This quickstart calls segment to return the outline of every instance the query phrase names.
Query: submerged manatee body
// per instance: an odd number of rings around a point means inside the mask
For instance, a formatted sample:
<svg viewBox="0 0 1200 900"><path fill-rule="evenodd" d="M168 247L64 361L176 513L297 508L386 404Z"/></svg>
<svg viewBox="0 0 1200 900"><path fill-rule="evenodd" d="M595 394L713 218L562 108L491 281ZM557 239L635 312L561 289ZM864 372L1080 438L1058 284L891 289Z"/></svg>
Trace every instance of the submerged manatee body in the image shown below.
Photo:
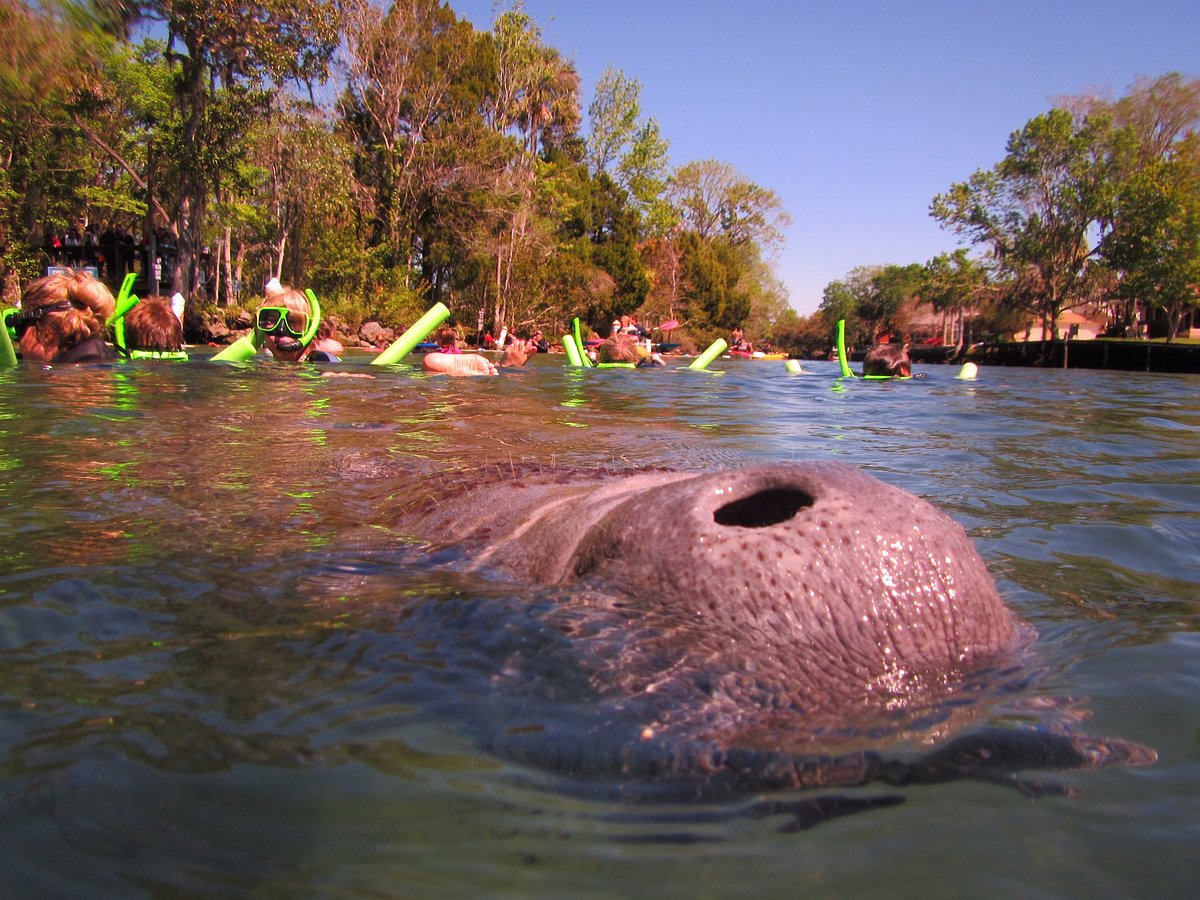
<svg viewBox="0 0 1200 900"><path fill-rule="evenodd" d="M578 772L731 782L744 789L938 781L993 769L1064 768L1151 761L1153 752L1127 743L1039 732L975 732L913 763L887 762L863 745L894 742L921 729L934 738L945 737L970 696L1010 669L1031 633L1003 603L982 560L962 528L928 503L843 463L770 464L711 474L646 472L582 479L552 472L481 483L405 514L401 526L427 539L459 545L474 565L538 586L568 586L555 626L575 648L606 711L588 733L543 735L533 726L502 731L490 744L500 752Z"/></svg>

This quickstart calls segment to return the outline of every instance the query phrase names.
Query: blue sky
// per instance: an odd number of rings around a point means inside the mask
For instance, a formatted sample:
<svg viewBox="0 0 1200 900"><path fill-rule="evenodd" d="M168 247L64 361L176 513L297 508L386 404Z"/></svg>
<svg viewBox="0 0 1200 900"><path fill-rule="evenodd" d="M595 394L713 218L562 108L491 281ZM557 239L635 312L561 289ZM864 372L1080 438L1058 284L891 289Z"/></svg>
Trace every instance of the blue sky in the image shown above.
<svg viewBox="0 0 1200 900"><path fill-rule="evenodd" d="M794 307L805 315L817 309L824 286L859 265L922 262L960 245L927 214L932 196L1003 158L1007 137L1060 96L1094 92L1121 97L1137 77L1177 72L1200 78L1200 4L1194 0L1090 0L724 0L525 0L524 7L541 28L544 41L573 59L581 76L585 110L607 65L641 81L643 115L657 119L670 145L671 165L711 158L729 162L750 179L775 191L794 220L776 268ZM457 13L482 29L491 28L494 0L448 0Z"/></svg>

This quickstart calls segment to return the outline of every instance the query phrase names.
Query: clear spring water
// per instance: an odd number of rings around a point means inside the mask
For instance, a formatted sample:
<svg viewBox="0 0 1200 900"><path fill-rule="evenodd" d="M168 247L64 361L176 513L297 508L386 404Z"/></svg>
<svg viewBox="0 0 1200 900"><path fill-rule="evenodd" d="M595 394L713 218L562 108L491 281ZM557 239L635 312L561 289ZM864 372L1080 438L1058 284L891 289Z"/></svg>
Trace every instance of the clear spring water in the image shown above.
<svg viewBox="0 0 1200 900"><path fill-rule="evenodd" d="M495 379L426 378L413 368L379 373L353 361L342 369L375 378L320 378L319 370L280 365L150 364L0 372L0 822L6 850L0 892L8 896L604 896L718 897L725 896L1134 897L1195 896L1200 869L1200 378L1101 372L985 368L976 382L959 382L947 366L909 383L837 383L832 363L805 364L813 374L787 375L781 362L719 361L711 371L572 372L555 355ZM551 788L535 773L479 750L461 706L486 680L498 638L485 610L516 588L465 574L392 528L391 511L481 463L703 469L813 457L848 460L939 505L972 533L1009 603L1040 632L1035 652L1042 675L1027 699L1088 713L1080 729L1154 746L1157 765L1054 775L1078 794L1032 800L996 785L968 782L904 789L905 803L784 834L779 818L689 815L697 810L624 805ZM457 621L455 646L440 646L430 625L438 617Z"/></svg>

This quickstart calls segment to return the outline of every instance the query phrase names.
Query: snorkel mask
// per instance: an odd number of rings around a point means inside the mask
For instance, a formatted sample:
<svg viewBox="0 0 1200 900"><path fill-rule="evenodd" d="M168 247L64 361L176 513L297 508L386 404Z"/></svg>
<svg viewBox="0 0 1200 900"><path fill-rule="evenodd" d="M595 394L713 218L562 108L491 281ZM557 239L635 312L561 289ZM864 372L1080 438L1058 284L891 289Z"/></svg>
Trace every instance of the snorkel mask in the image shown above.
<svg viewBox="0 0 1200 900"><path fill-rule="evenodd" d="M294 310L284 306L264 306L257 311L255 328L263 337L274 336L276 347L285 352L297 352L307 346L315 336L319 321L319 305L312 293L308 292L311 314Z"/></svg>

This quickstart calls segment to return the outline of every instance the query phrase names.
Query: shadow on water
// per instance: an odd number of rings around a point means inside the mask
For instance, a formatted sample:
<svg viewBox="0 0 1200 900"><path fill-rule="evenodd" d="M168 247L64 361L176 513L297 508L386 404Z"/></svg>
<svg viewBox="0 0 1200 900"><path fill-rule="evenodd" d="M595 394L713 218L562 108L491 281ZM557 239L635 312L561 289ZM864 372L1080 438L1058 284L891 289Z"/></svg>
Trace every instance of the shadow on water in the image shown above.
<svg viewBox="0 0 1200 900"><path fill-rule="evenodd" d="M0 807L11 852L0 886L30 896L162 894L381 895L639 895L649 883L666 896L796 892L957 895L1177 895L1197 882L1189 860L1200 830L1200 675L1198 379L986 368L977 382L957 382L948 368L911 383L836 383L832 364L805 364L812 374L790 375L773 363L727 361L708 372L573 372L541 357L526 370L491 379L427 378L409 367L352 380L284 366L155 365L0 372ZM397 512L436 502L474 473L546 465L585 472L655 466L689 471L805 458L845 460L935 503L969 529L1012 606L1040 632L1030 665L1041 677L1019 680L981 724L1015 725L1087 719L1085 730L1155 746L1159 765L1060 776L1078 794L1035 802L972 780L911 790L873 784L848 796L879 808L797 835L796 796L625 802L621 779L582 780L485 752L488 731L527 721L567 734L605 714L583 669L563 664L562 631L548 626L565 598L464 571L461 558L397 527Z"/></svg>

